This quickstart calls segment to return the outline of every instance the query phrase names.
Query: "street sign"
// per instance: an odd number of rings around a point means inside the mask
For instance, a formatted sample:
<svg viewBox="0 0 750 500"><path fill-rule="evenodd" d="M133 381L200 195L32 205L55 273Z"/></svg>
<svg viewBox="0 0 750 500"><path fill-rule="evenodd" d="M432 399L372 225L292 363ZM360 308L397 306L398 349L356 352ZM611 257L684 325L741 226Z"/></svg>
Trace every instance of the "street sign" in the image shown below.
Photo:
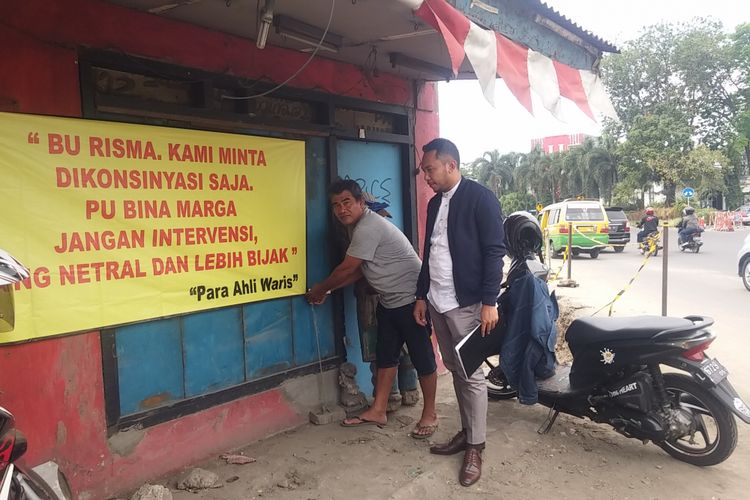
<svg viewBox="0 0 750 500"><path fill-rule="evenodd" d="M694 189L690 187L685 187L682 192L682 196L685 198L689 198L694 197L695 193Z"/></svg>

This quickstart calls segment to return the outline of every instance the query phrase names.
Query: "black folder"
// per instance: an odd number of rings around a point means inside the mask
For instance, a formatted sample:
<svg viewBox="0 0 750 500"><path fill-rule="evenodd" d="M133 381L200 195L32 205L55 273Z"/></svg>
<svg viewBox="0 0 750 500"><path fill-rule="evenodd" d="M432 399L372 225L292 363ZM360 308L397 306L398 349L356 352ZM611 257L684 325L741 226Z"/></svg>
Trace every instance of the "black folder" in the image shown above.
<svg viewBox="0 0 750 500"><path fill-rule="evenodd" d="M456 357L467 379L479 368L486 358L500 353L503 334L502 319L490 333L483 337L481 334L481 323L476 327L455 346Z"/></svg>

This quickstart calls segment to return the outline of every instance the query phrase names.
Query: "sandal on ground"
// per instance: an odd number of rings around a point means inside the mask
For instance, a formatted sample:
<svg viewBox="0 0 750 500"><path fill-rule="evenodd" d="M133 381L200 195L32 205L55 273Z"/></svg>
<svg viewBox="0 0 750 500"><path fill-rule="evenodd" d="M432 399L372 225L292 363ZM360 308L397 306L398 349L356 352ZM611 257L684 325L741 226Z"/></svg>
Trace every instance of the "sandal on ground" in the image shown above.
<svg viewBox="0 0 750 500"><path fill-rule="evenodd" d="M382 428L387 424L371 420L365 419L361 417L353 417L349 419L346 419L341 422L341 426L346 427L357 427L373 425ZM346 421L350 420L350 422Z"/></svg>
<svg viewBox="0 0 750 500"><path fill-rule="evenodd" d="M438 428L438 423L427 425L422 425L417 423L415 427L410 434L411 437L419 440L426 439L434 435Z"/></svg>

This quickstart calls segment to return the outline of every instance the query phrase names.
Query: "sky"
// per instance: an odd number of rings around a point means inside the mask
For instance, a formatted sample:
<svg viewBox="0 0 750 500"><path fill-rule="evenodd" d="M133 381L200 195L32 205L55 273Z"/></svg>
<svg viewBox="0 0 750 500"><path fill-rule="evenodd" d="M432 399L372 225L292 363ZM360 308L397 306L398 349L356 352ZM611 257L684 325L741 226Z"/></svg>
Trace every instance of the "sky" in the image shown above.
<svg viewBox="0 0 750 500"><path fill-rule="evenodd" d="M469 162L490 150L528 152L532 138L581 132L597 136L600 129L597 124L584 118L572 123L559 122L544 110L536 116L531 116L515 99L500 79L497 83L494 109L485 99L476 80L439 83L440 135L453 140L458 146L463 162ZM720 20L729 33L736 25L750 21L750 0L546 0L546 3L595 35L618 46L623 42L637 37L643 27L663 22L671 23L688 21L696 17L710 17Z"/></svg>

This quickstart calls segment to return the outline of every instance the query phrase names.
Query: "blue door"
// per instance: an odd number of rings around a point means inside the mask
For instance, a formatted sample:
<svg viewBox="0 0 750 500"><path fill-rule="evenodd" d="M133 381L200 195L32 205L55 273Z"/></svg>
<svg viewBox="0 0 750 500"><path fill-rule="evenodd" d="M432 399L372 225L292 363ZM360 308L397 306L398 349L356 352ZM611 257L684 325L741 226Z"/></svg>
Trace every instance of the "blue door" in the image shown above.
<svg viewBox="0 0 750 500"><path fill-rule="evenodd" d="M403 190L400 149L398 145L349 141L339 141L337 149L338 174L342 178L356 180L363 190L372 195L376 201L389 204L387 210L392 216L389 220L403 231L404 223ZM348 287L343 291L344 301L347 360L357 366L357 375L356 380L361 390L369 396L373 390L369 365L362 360L362 350L357 319L357 310L353 287Z"/></svg>
<svg viewBox="0 0 750 500"><path fill-rule="evenodd" d="M302 295L252 303L119 327L115 331L115 357L117 364L117 386L120 416L132 415L175 404L182 400L195 398L308 365L318 361L318 346L323 360L336 355L332 301L313 309ZM332 262L332 244L329 237L330 208L327 193L328 164L325 138L308 138L306 149L306 173L307 245L312 251L307 252L308 283L320 282L336 264Z"/></svg>

